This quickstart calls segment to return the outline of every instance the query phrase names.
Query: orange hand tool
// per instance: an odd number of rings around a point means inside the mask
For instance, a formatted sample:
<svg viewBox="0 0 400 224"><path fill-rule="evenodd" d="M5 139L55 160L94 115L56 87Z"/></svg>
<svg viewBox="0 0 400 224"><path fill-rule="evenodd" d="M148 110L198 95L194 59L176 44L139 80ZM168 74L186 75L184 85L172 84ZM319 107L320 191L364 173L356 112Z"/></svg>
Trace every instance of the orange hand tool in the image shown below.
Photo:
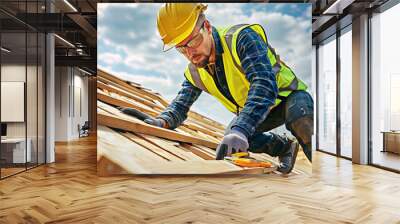
<svg viewBox="0 0 400 224"><path fill-rule="evenodd" d="M248 152L239 152L239 153L235 153L230 157L225 157L226 160L228 160L232 161L233 164L243 167L263 167L267 168L272 167L272 163L265 161L260 161L250 157Z"/></svg>

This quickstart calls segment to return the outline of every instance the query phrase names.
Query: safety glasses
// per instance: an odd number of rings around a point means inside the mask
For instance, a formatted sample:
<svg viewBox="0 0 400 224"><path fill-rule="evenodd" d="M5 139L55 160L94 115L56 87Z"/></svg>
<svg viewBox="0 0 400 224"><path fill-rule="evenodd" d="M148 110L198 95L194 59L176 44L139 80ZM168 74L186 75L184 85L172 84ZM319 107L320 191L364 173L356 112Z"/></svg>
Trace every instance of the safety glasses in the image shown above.
<svg viewBox="0 0 400 224"><path fill-rule="evenodd" d="M199 33L196 34L189 42L184 45L177 47L175 47L180 53L185 54L187 49L188 48L189 48L193 49L197 47L203 42L204 38L203 36L204 32L204 22L200 29Z"/></svg>

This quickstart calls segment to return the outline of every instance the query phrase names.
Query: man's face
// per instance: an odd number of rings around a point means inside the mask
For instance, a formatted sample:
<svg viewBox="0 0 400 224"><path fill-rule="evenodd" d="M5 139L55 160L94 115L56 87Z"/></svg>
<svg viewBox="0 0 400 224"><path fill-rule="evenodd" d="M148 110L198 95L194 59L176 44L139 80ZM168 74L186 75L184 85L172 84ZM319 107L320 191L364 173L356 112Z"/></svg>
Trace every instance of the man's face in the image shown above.
<svg viewBox="0 0 400 224"><path fill-rule="evenodd" d="M206 20L201 27L196 27L193 32L189 36L176 46L179 52L181 52L191 63L197 67L204 67L208 64L211 53L211 40L212 42L211 35L211 27L207 20Z"/></svg>

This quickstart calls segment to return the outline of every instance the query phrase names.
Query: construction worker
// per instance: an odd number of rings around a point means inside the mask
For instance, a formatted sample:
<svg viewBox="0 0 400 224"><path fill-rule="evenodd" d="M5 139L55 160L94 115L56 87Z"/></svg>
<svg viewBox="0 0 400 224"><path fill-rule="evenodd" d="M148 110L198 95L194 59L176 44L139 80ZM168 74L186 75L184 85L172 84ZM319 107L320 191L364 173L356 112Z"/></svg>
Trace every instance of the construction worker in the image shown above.
<svg viewBox="0 0 400 224"><path fill-rule="evenodd" d="M228 126L223 139L217 148L217 153L223 144L227 145L227 157L233 152L248 151L259 153L266 153L274 157L278 156L281 164L277 170L283 173L290 173L296 160L298 145L297 141L268 131L285 124L286 128L295 136L300 143L307 157L311 162L311 138L313 131L313 99L307 91L307 87L279 57L274 49L270 46L265 32L262 26L257 24L247 25L243 24L220 28L214 28L204 15L207 5L199 3L167 3L158 11L157 24L158 30L164 44L164 51L174 48L190 61L184 73L185 79L177 96L167 108L156 118L144 120L150 124L171 129L178 127L187 117L187 113L202 91L209 93L221 102L228 110L237 115Z"/></svg>

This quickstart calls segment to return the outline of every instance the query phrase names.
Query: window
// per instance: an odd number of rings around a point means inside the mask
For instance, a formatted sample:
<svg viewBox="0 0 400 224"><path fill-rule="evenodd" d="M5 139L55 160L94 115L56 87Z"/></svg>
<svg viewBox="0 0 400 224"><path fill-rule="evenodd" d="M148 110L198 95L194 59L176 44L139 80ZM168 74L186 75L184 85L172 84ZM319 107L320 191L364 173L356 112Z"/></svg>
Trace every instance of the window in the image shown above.
<svg viewBox="0 0 400 224"><path fill-rule="evenodd" d="M7 128L6 134L2 138L0 147L1 153L1 178L26 170L26 162L31 163L31 142L26 137L27 131L26 107L25 101L26 97L27 81L26 77L27 73L27 55L26 32L2 32L1 37L1 45L3 49L7 49L7 51L2 50L1 55L1 83L0 87L1 91L1 123L6 124ZM14 96L12 98L8 96Z"/></svg>
<svg viewBox="0 0 400 224"><path fill-rule="evenodd" d="M341 156L352 158L352 37L351 26L350 26L343 31L340 37L340 150Z"/></svg>
<svg viewBox="0 0 400 224"><path fill-rule="evenodd" d="M318 149L324 151L332 153L336 153L336 91L336 44L335 35L327 40L327 42L319 46L318 51L318 103Z"/></svg>
<svg viewBox="0 0 400 224"><path fill-rule="evenodd" d="M400 69L398 59L398 52L400 52L400 46L398 42L400 38L400 34L396 28L400 19L400 3L384 12L373 16L371 20L372 37L371 38L372 42L371 57L372 62L371 67L371 109L370 114L371 120L372 160L373 164L386 167L391 169L400 170L400 102L399 98L400 94ZM389 136L391 139L386 138Z"/></svg>
<svg viewBox="0 0 400 224"><path fill-rule="evenodd" d="M316 135L317 130L316 128L317 122L316 116L317 118L317 111L316 113L317 108L315 105L316 105L317 95L316 91L317 87L317 70L316 72L317 67L316 62L317 64L317 52L316 47L314 44L312 47L312 67L311 88L311 92L314 100L314 134L312 137L312 150L315 151L316 149Z"/></svg>
<svg viewBox="0 0 400 224"><path fill-rule="evenodd" d="M6 22L0 23L0 44L1 48L0 67L0 82L1 102L0 106L2 130L2 138L0 146L0 178L4 178L11 175L18 173L45 163L45 60L46 56L45 51L45 35L10 16L0 11L0 17ZM39 6L44 4L44 1L36 1L32 2L18 2L18 13L36 13L43 9ZM1 2L0 7L16 5L12 2Z"/></svg>

